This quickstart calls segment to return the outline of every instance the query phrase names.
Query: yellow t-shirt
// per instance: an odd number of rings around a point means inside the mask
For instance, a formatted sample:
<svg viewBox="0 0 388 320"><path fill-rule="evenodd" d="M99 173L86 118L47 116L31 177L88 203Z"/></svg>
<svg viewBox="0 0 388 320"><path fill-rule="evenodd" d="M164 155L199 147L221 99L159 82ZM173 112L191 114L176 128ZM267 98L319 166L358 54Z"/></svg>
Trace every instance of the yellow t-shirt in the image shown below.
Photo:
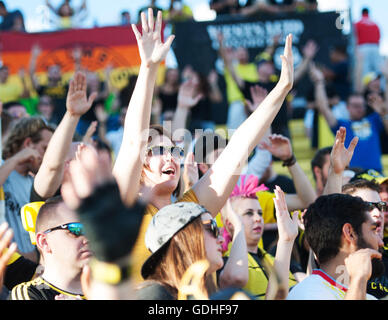
<svg viewBox="0 0 388 320"><path fill-rule="evenodd" d="M225 69L224 76L226 84L226 91L228 103L231 103L235 101L244 101L244 97L230 73ZM253 63L246 64L238 64L236 67L236 72L239 77L246 81L253 82L257 82L259 79L257 72L257 66Z"/></svg>
<svg viewBox="0 0 388 320"><path fill-rule="evenodd" d="M0 84L0 100L4 103L10 102L13 101L17 101L20 99L23 92L22 84L18 79L14 77L13 79L9 78L9 79L6 83L2 84Z"/></svg>
<svg viewBox="0 0 388 320"><path fill-rule="evenodd" d="M132 269L132 277L134 281L139 283L145 280L141 277L141 269L143 264L151 254L149 250L145 247L145 234L149 224L152 219L152 217L160 210L154 206L149 204L146 209L135 245L134 246L131 253ZM194 191L190 188L181 198L176 201L179 202L193 202L198 203L198 200L196 196Z"/></svg>

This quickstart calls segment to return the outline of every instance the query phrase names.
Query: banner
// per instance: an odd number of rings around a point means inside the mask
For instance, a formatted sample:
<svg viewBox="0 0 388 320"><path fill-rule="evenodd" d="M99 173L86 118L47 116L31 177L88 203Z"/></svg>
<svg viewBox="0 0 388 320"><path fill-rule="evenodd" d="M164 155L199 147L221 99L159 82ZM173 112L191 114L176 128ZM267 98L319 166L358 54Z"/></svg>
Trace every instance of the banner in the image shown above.
<svg viewBox="0 0 388 320"><path fill-rule="evenodd" d="M75 63L73 56L73 50L80 47L82 51L81 67L90 71L99 72L103 78L103 71L110 65L114 68L111 77L112 84L116 87L120 88L126 85L129 74L137 74L140 63L140 58L137 46L136 39L130 26L114 26L112 27L107 27L87 29L74 29L54 32L36 33L26 33L4 32L0 33L0 41L3 64L8 66L11 75L17 75L20 69L28 71L32 49L34 45L38 45L42 51L38 58L36 72L43 82L48 66L55 64L59 65L65 78L71 77L74 71Z"/></svg>
<svg viewBox="0 0 388 320"><path fill-rule="evenodd" d="M251 61L268 46L272 44L273 37L280 34L279 46L275 49L274 58L275 67L280 71L281 65L280 55L283 54L285 39L289 33L293 33L293 52L295 68L299 65L303 57L302 48L311 39L318 43L319 49L314 60L318 63L329 65L329 49L338 44L346 45L348 41L347 37L342 33L340 21L340 14L335 12L308 12L304 13L289 13L282 15L264 15L248 18L240 16L229 16L221 17L213 21L176 23L175 31L176 35L174 47L174 52L180 69L183 69L186 65L190 65L200 73L208 74L211 69L215 69L222 74L223 64L218 54L219 45L217 36L220 31L223 35L224 46L236 48L241 47L247 48ZM304 95L309 87L304 78L297 87L299 95ZM217 119L222 112L216 111L214 115ZM215 121L222 123L225 119Z"/></svg>

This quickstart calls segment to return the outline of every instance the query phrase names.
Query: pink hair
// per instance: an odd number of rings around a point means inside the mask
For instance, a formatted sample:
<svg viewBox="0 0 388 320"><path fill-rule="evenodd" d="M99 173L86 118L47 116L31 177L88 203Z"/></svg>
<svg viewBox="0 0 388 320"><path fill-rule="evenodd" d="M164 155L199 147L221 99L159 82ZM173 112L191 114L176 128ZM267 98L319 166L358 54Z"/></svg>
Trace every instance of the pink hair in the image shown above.
<svg viewBox="0 0 388 320"><path fill-rule="evenodd" d="M240 184L237 184L233 190L229 197L230 198L238 196L249 198L257 198L256 193L260 191L267 191L268 189L264 184L258 185L259 183L259 178L253 175L241 175L241 180Z"/></svg>
<svg viewBox="0 0 388 320"><path fill-rule="evenodd" d="M241 180L240 185L237 184L233 190L229 198L239 196L247 198L253 198L257 199L256 193L260 191L265 191L270 190L263 184L258 186L259 182L258 176L250 175L241 175ZM227 252L229 243L232 239L232 237L224 226L221 231L224 239L222 246L223 252Z"/></svg>

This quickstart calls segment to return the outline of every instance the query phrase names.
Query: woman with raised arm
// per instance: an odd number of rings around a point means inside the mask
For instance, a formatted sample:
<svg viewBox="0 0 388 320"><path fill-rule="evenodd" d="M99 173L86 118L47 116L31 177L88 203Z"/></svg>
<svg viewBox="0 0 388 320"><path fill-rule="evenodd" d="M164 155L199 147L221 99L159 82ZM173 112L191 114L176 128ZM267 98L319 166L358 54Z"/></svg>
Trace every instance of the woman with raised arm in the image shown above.
<svg viewBox="0 0 388 320"><path fill-rule="evenodd" d="M150 190L152 194L139 236L137 244L133 252L134 263L133 267L134 273L140 279L140 267L149 254L144 245L144 233L152 217L158 210L172 202L172 196L178 185L180 177L180 161L184 152L176 147L171 136L162 129L154 130L146 137L142 136L148 127L150 121L151 101L156 75L157 66L164 58L173 38L169 38L165 44L161 44L160 37L161 21L160 14L154 32L152 10L147 21L143 13L142 22L143 35L133 26L134 32L136 36L142 61L137 85L129 106L124 127L124 137L114 169L114 174L118 181L123 198L126 203L132 202L136 197L141 184ZM238 129L223 152L212 167L179 201L186 201L199 203L203 206L215 217L224 204L237 182L241 170L249 154L262 138L274 119L293 84L292 34L286 37L286 43L284 53L281 57L282 61L281 75L278 83L261 104ZM144 146L148 146L144 162L142 157L144 153Z"/></svg>

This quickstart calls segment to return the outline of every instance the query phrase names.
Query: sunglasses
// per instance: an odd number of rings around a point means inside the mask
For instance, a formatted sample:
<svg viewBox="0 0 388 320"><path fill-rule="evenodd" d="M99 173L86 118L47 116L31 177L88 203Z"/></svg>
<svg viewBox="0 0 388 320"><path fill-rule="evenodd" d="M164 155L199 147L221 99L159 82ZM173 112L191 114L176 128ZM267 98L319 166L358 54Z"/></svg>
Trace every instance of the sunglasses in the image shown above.
<svg viewBox="0 0 388 320"><path fill-rule="evenodd" d="M184 156L184 150L181 148L177 146L152 146L147 149L147 154L150 158L152 156L156 156L167 155L167 153L170 153L174 158L178 159L182 159Z"/></svg>
<svg viewBox="0 0 388 320"><path fill-rule="evenodd" d="M383 212L387 211L387 202L381 201L379 202L367 202L367 203L369 207L369 211L371 211L375 208L376 208Z"/></svg>
<svg viewBox="0 0 388 320"><path fill-rule="evenodd" d="M77 237L78 237L85 234L84 232L84 228L82 224L78 222L72 222L74 223L69 223L65 224L52 228L49 229L43 232L46 234L56 230L67 230L72 234Z"/></svg>
<svg viewBox="0 0 388 320"><path fill-rule="evenodd" d="M206 220L202 222L205 229L209 231L216 239L219 237L220 233L220 231L217 225L217 222L213 219L209 219L211 220Z"/></svg>

